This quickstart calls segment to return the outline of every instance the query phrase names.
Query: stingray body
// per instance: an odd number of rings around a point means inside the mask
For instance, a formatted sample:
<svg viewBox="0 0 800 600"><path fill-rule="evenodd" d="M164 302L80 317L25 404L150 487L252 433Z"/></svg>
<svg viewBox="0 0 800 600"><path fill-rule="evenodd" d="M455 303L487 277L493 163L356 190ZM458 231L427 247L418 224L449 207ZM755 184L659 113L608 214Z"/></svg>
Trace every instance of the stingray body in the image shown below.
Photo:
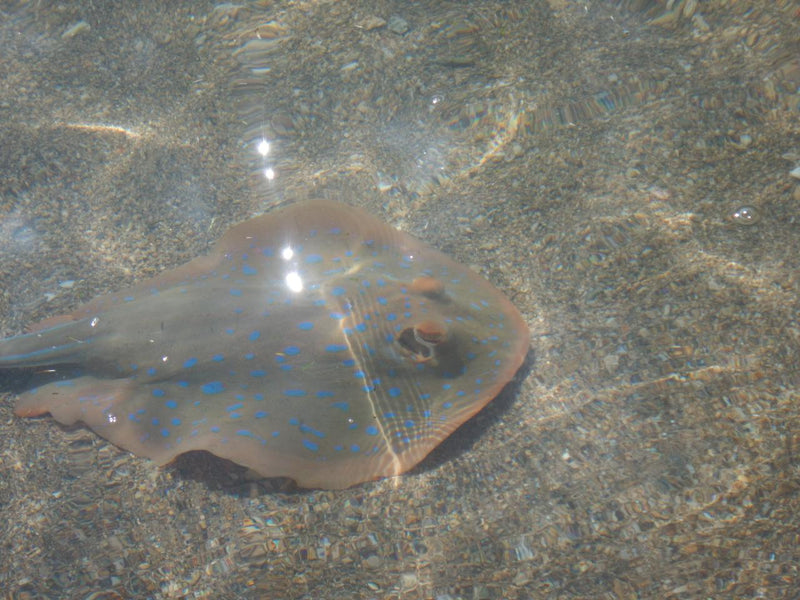
<svg viewBox="0 0 800 600"><path fill-rule="evenodd" d="M456 428L490 401L519 369L530 343L525 321L506 297L480 276L437 251L357 209L333 202L311 202L293 205L232 227L208 254L119 293L101 296L68 314L41 322L29 333L0 341L0 368L78 366L80 376L43 385L20 395L15 412L22 417L48 413L64 424L80 421L114 444L164 465L189 450L206 450L269 476L289 477L302 487L343 488L363 481L400 474L415 465Z"/></svg>

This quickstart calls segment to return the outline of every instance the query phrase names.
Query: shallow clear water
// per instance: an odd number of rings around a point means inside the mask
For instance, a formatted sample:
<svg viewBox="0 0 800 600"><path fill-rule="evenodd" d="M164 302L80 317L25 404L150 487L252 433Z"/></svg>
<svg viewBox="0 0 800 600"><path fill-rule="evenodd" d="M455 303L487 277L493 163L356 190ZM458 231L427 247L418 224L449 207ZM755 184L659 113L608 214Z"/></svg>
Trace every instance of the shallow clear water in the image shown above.
<svg viewBox="0 0 800 600"><path fill-rule="evenodd" d="M478 270L513 299L533 330L532 355L514 384L411 474L341 491L289 491L197 455L164 470L118 449L83 428L64 430L51 419L23 420L13 417L13 394L34 384L36 374L0 375L0 508L0 585L11 597L296 598L784 597L796 588L798 392L798 246L796 206L800 199L800 69L796 2L542 1L485 3L321 2L241 5L202 3L14 3L2 9L0 29L0 334L13 335L29 323L202 254L230 225L284 202L323 197L358 205Z"/></svg>

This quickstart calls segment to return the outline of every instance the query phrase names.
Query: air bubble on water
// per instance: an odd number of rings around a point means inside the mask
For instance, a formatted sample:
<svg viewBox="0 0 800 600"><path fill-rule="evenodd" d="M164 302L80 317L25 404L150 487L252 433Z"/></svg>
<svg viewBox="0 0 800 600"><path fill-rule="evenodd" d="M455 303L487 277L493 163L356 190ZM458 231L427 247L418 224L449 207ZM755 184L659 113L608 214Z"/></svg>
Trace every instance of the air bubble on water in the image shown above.
<svg viewBox="0 0 800 600"><path fill-rule="evenodd" d="M752 206L741 206L732 213L730 217L735 224L743 226L749 226L755 224L759 219L758 212Z"/></svg>

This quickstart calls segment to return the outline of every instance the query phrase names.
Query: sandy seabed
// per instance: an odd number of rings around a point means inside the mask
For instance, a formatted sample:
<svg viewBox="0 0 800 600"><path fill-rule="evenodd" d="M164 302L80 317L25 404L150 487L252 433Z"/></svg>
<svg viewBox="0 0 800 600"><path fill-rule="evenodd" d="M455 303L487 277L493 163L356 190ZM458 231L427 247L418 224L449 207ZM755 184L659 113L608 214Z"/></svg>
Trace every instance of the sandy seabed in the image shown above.
<svg viewBox="0 0 800 600"><path fill-rule="evenodd" d="M800 17L793 1L539 1L519 2L259 2L241 5L194 2L17 2L3 7L0 35L0 334L14 335L31 323L200 255L232 224L288 201L328 197L361 206L481 272L518 305L532 330L532 351L516 382L410 474L341 491L295 491L284 482L254 481L239 469L196 454L163 469L114 447L84 428L64 429L48 418L26 421L13 416L14 393L34 385L35 373L3 373L0 409L0 596L7 598L468 598L796 598L800 587L798 443L800 439L800 243L797 208L800 204ZM254 152L261 138L272 142L267 158Z"/></svg>

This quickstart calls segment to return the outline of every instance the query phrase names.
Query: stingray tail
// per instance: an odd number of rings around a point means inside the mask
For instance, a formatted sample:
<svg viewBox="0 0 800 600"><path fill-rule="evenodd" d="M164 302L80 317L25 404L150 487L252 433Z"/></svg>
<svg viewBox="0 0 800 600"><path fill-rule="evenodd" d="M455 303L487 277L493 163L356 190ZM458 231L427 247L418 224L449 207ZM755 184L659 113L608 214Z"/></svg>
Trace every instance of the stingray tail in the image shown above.
<svg viewBox="0 0 800 600"><path fill-rule="evenodd" d="M86 344L92 343L92 338L84 335L77 335L80 330L85 332L86 320L66 322L49 328L0 340L0 369L76 363Z"/></svg>

